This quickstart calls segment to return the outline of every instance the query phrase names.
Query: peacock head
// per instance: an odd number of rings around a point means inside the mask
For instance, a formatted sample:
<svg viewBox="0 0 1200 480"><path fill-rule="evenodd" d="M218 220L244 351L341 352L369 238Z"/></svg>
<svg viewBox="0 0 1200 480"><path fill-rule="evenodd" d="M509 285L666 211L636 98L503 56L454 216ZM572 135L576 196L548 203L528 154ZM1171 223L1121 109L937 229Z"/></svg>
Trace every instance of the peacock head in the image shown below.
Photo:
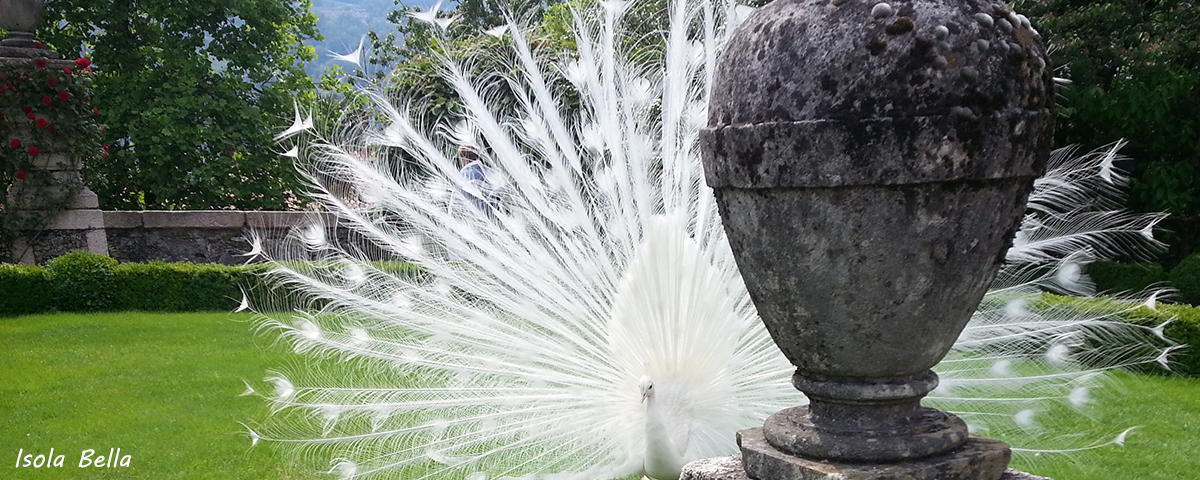
<svg viewBox="0 0 1200 480"><path fill-rule="evenodd" d="M643 376L639 381L639 389L641 393L642 403L646 402L653 394L654 390L654 384L652 379L648 376Z"/></svg>

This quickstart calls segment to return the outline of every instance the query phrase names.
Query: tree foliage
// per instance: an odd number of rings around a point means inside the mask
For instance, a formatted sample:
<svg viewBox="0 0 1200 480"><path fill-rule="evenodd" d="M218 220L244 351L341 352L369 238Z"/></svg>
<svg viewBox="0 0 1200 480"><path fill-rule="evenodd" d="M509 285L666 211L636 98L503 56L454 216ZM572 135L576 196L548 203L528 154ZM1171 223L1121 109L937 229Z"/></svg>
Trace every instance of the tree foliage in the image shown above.
<svg viewBox="0 0 1200 480"><path fill-rule="evenodd" d="M1125 166L1132 171L1130 206L1143 211L1170 211L1174 216L1166 222L1171 251L1165 262L1172 264L1200 247L1200 10L1189 0L1016 0L1013 7L1029 15L1052 47L1052 61L1073 84L1059 89L1064 116L1057 126L1056 144L1080 144L1089 149L1126 137L1130 143L1123 153L1137 160Z"/></svg>
<svg viewBox="0 0 1200 480"><path fill-rule="evenodd" d="M210 208L283 209L299 183L290 162L276 154L272 136L292 118L293 99L311 100L314 86L302 68L314 55L312 48L303 46L304 38L319 38L309 0L207 0L199 3L162 0L49 0L39 37L70 58L82 47L93 60L96 73L94 104L99 109L111 155L86 167L90 187L99 194L103 209L205 209Z"/></svg>

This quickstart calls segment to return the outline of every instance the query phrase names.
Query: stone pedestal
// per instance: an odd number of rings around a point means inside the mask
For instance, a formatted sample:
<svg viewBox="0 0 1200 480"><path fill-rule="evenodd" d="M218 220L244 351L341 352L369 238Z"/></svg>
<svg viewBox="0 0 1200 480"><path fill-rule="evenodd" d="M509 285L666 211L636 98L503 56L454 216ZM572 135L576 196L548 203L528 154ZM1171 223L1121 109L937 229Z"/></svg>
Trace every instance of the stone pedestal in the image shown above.
<svg viewBox="0 0 1200 480"><path fill-rule="evenodd" d="M55 184L44 186L14 185L8 193L6 205L15 206L13 214L43 215L35 210L21 210L21 206L30 204L29 199L53 195L58 196L69 194L66 208L47 219L43 229L14 240L11 246L13 259L20 264L42 263L59 255L75 250L84 249L101 254L107 254L107 241L104 230L103 215L99 209L97 195L85 187L81 179L79 159L63 154L64 148L42 148L42 152L33 159L33 169L50 174ZM46 68L54 70L76 68L75 62L61 59L61 55L35 41L33 36L43 12L43 0L10 0L0 3L0 26L8 31L8 36L0 41L0 63L9 62L27 63L34 58L47 58ZM9 107L5 114L13 119L24 115L15 106L0 106ZM17 130L15 137L23 143L28 143L29 132ZM45 117L53 116L51 112L42 112Z"/></svg>
<svg viewBox="0 0 1200 480"><path fill-rule="evenodd" d="M753 480L746 472L746 467L741 456L730 456L705 459L693 462L684 466L680 480ZM857 476L849 476L854 473L835 471L825 476L797 477L792 478L843 480L866 478L877 480L909 480L915 477L898 470L879 469L876 476L863 477ZM1026 473L1011 469L1005 469L999 480L1051 480L1051 479ZM823 468L838 468L826 462L822 462Z"/></svg>
<svg viewBox="0 0 1200 480"><path fill-rule="evenodd" d="M28 236L14 240L11 246L13 261L22 264L44 263L48 260L71 251L84 249L99 254L108 254L108 249L104 226L103 214L99 207L97 195L84 185L80 172L80 160L63 153L65 149L52 144L43 146L40 153L33 158L31 168L41 173L48 173L55 183L42 186L30 186L20 182L13 185L6 198L6 204L15 206L14 215L28 214L41 215L38 211L22 210L22 205L30 205L29 199L70 194L66 208L50 217L40 231L29 232ZM39 56L47 59L49 69L77 68L74 61L57 59L58 54L50 50L35 48L24 49L31 57ZM15 138L27 145L30 137L29 132L17 130ZM17 107L7 108L5 114L15 118L25 116ZM12 58L0 57L0 62L29 62L29 58ZM23 45L33 40L20 39L15 44ZM11 48L0 51L6 55L12 53ZM9 38L4 41L10 46L15 43ZM42 113L45 117L53 118L52 114Z"/></svg>

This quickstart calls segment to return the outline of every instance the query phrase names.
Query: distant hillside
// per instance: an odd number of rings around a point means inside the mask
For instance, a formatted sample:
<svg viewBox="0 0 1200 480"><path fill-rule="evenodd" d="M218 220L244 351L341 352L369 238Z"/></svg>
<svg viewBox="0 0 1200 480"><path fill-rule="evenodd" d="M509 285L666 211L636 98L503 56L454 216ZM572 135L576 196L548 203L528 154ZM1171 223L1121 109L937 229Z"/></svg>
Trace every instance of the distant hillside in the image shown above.
<svg viewBox="0 0 1200 480"><path fill-rule="evenodd" d="M401 8L392 0L313 0L313 11L318 17L317 26L326 39L321 42L310 41L305 43L316 48L317 58L306 66L306 71L312 78L317 78L325 68L334 64L330 57L330 52L347 53L354 50L368 30L374 29L383 36L394 27L387 20L387 16L390 11ZM403 4L426 8L434 4L437 0L398 0ZM444 8L449 8L454 2L445 2Z"/></svg>

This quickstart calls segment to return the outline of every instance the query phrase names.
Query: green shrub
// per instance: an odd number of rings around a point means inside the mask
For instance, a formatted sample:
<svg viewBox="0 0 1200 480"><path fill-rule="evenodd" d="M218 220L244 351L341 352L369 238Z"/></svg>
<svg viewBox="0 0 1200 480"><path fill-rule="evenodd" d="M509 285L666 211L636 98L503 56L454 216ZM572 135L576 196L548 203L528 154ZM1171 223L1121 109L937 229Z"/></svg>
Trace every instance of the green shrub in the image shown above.
<svg viewBox="0 0 1200 480"><path fill-rule="evenodd" d="M77 251L51 260L46 268L36 266L0 265L0 317L48 312L56 310L69 311L229 311L238 307L244 291L253 300L256 307L275 310L291 310L297 308L322 308L327 301L297 295L285 285L277 285L265 280L265 273L273 267L265 264L230 266L215 264L171 263L156 261L145 263L120 263L112 258L83 251ZM405 262L385 261L372 263L374 267L393 275L417 278L422 274L419 268ZM297 262L286 264L304 270L311 268L330 268L330 262Z"/></svg>
<svg viewBox="0 0 1200 480"><path fill-rule="evenodd" d="M172 263L153 261L149 263L128 263L119 265L114 271L116 278L118 301L121 310L162 311L228 311L236 308L241 298L237 284L246 268L212 264Z"/></svg>
<svg viewBox="0 0 1200 480"><path fill-rule="evenodd" d="M82 250L77 250L50 260L47 264L47 277L50 282L51 297L55 308L64 311L97 311L112 310L116 307L114 291L113 268L118 265L118 261L110 257Z"/></svg>
<svg viewBox="0 0 1200 480"><path fill-rule="evenodd" d="M13 316L40 313L50 310L52 306L52 298L46 293L51 290L49 281L46 275L46 268L39 266L0 264L0 316Z"/></svg>
<svg viewBox="0 0 1200 480"><path fill-rule="evenodd" d="M1159 320L1173 319L1164 332L1167 337L1186 346L1183 350L1179 351L1173 358L1177 366L1176 370L1180 373L1195 376L1200 376L1200 308L1181 304L1159 304L1157 312Z"/></svg>
<svg viewBox="0 0 1200 480"><path fill-rule="evenodd" d="M1200 253L1188 257L1171 270L1168 277L1172 287L1178 290L1178 294L1175 299L1180 302L1190 304L1196 306L1200 306Z"/></svg>
<svg viewBox="0 0 1200 480"><path fill-rule="evenodd" d="M1120 312L1117 317L1128 322L1152 327L1170 321L1162 334L1169 339L1185 347L1172 353L1170 373L1181 375L1200 376L1200 335L1200 308L1182 304L1158 303L1155 309L1108 297L1081 298L1047 294L1042 294L1038 301L1031 303L1031 307L1038 309L1045 309L1057 307L1068 307L1081 311L1093 311ZM1157 370L1152 366L1147 366L1151 370Z"/></svg>
<svg viewBox="0 0 1200 480"><path fill-rule="evenodd" d="M1132 264L1127 264L1115 262L1096 262L1086 265L1086 273L1095 283L1098 292L1107 293L1138 292L1152 286L1166 286L1168 277L1162 266L1156 263Z"/></svg>

